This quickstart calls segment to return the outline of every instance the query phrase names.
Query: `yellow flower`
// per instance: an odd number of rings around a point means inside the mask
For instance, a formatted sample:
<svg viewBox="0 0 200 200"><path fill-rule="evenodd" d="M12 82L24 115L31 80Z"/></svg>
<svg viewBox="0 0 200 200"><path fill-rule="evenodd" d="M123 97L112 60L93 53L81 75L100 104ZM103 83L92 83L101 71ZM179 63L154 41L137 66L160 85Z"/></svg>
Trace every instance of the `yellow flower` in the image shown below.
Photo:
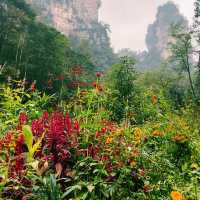
<svg viewBox="0 0 200 200"><path fill-rule="evenodd" d="M199 167L197 163L192 163L191 168L193 169L197 169Z"/></svg>
<svg viewBox="0 0 200 200"><path fill-rule="evenodd" d="M134 142L135 140L136 144L139 144L141 142L142 136L142 132L140 128L135 128L134 133Z"/></svg>
<svg viewBox="0 0 200 200"><path fill-rule="evenodd" d="M174 200L183 200L184 198L182 194L182 193L176 191L172 191L170 197L171 195L171 199Z"/></svg>
<svg viewBox="0 0 200 200"><path fill-rule="evenodd" d="M188 200L195 200L195 199L191 194L188 198Z"/></svg>
<svg viewBox="0 0 200 200"><path fill-rule="evenodd" d="M133 168L136 167L137 163L134 159L133 161L130 162L130 166Z"/></svg>
<svg viewBox="0 0 200 200"><path fill-rule="evenodd" d="M170 122L166 128L165 131L167 132L171 132L172 131L174 127L173 123Z"/></svg>
<svg viewBox="0 0 200 200"><path fill-rule="evenodd" d="M116 137L117 136L122 135L124 135L124 129L122 128L117 128L115 132Z"/></svg>

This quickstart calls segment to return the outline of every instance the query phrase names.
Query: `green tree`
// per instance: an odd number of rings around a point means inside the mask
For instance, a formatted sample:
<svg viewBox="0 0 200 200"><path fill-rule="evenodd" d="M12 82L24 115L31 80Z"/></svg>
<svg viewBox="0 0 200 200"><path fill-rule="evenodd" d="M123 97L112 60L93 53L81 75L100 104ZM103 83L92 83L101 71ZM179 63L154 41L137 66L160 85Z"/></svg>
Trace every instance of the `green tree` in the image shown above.
<svg viewBox="0 0 200 200"><path fill-rule="evenodd" d="M195 83L197 94L199 99L200 97L200 0L196 0L194 5L195 7L194 21L193 26L193 34L196 41L197 46L196 49L196 53L198 56L198 61L196 65L196 69L197 71Z"/></svg>
<svg viewBox="0 0 200 200"><path fill-rule="evenodd" d="M192 38L191 33L186 31L181 25L177 24L172 26L172 30L171 35L173 38L174 42L172 42L170 43L170 47L172 55L171 58L173 62L179 71L181 73L187 72L189 82L190 83L191 91L193 95L193 98L196 99L196 94L192 77L193 62L192 61L193 53L192 42Z"/></svg>
<svg viewBox="0 0 200 200"><path fill-rule="evenodd" d="M111 92L111 94L108 98L108 106L112 113L112 119L117 120L115 121L120 121L126 117L124 116L128 113L127 112L131 111L134 105L134 99L137 95L137 90L135 85L134 82L136 79L136 73L134 69L135 61L127 57L123 57L120 59L120 63L113 65L109 71L105 79L105 83Z"/></svg>
<svg viewBox="0 0 200 200"><path fill-rule="evenodd" d="M15 79L26 79L29 83L30 87L31 82L35 81L38 89L50 92L58 92L63 85L63 77L66 84L71 78L70 69L75 65L83 65L87 72L85 78L91 80L91 75L94 71L94 67L89 57L82 55L82 52L77 53L72 50L69 39L54 29L47 26L37 21L34 13L26 3L24 0L4 0L0 2L0 66L5 66L0 68L0 72L2 73L1 78L3 81L10 76ZM51 90L49 90L49 84L51 81Z"/></svg>

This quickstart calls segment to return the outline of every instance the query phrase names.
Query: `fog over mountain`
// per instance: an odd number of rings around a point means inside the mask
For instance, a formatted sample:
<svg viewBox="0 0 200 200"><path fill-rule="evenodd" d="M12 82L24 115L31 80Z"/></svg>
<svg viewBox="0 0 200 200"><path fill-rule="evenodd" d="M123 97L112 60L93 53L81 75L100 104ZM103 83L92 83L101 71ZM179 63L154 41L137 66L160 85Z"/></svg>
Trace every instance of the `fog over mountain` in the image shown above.
<svg viewBox="0 0 200 200"><path fill-rule="evenodd" d="M39 0L26 0L34 9L36 12L39 20L53 27L70 38L74 49L80 51L79 53L83 53L90 56L95 64L100 67L105 66L107 67L113 64L115 59L111 45L115 46L127 40L129 42L123 47L127 48L141 46L143 42L145 42L146 50L139 53L130 53L135 54L139 62L142 67L150 67L158 66L162 60L168 57L167 45L169 41L169 28L172 23L180 22L186 27L189 25L186 19L182 14L178 6L172 0L158 7L157 7L160 3L167 2L164 0L143 0L137 3L133 0L131 4L130 0L125 0L124 4L121 4L121 0L116 0L115 2L109 1L113 7L109 9L109 15L115 17L116 26L118 27L117 37L117 41L113 43L113 37L116 33L116 31L109 20L102 23L101 21L103 13L105 14L104 6L106 4L104 0ZM152 18L152 12L157 13L154 20L150 21L148 20ZM120 55L136 49L131 48L131 50L120 51ZM109 36L109 26L110 26L111 34ZM112 40L112 44L110 42L110 36ZM88 50L84 52L86 48ZM117 48L114 49L116 52ZM129 4L133 6L128 6Z"/></svg>
<svg viewBox="0 0 200 200"><path fill-rule="evenodd" d="M100 10L100 20L101 20L109 24L111 28L111 37L112 45L116 51L122 48L129 48L136 51L142 51L146 48L145 39L145 35L147 32L148 25L153 23L155 20L158 6L160 6L168 2L170 0L123 0L123 4L121 0L102 0L102 4ZM194 6L194 0L171 0L179 7L180 13L187 17L190 22L192 21Z"/></svg>
<svg viewBox="0 0 200 200"><path fill-rule="evenodd" d="M134 55L139 60L139 64L138 65L143 68L156 67L160 65L162 61L168 58L169 56L168 44L170 41L170 28L172 24L179 24L183 25L186 29L188 26L188 20L181 14L179 9L178 9L177 5L172 2L167 2L167 3L161 6L159 6L157 11L156 18L154 22L148 26L147 33L145 39L147 50L140 53L134 52L131 54ZM131 55L130 51L132 50L121 50L119 54L124 55L126 54Z"/></svg>

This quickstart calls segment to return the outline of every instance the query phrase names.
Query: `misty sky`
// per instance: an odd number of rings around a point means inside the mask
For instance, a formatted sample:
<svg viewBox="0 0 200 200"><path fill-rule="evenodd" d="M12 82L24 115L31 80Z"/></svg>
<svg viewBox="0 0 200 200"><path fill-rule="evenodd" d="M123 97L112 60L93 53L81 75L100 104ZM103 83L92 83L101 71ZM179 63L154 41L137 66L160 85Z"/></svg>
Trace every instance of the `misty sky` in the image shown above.
<svg viewBox="0 0 200 200"><path fill-rule="evenodd" d="M122 48L129 48L137 51L146 49L145 42L145 37L147 30L148 25L154 21L157 9L158 6L168 1L169 0L102 0L102 5L100 11L100 20L110 25L111 31L112 31L111 36L111 40L113 48L114 46L115 51ZM182 14L186 16L191 22L193 15L193 6L194 0L173 0L179 7Z"/></svg>

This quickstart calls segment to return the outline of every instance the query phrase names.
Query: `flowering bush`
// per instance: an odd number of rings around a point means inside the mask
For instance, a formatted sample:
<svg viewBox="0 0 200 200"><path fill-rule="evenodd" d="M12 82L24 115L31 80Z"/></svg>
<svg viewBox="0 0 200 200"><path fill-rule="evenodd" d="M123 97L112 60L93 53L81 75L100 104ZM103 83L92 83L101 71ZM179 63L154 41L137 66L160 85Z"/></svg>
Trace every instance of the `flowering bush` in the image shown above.
<svg viewBox="0 0 200 200"><path fill-rule="evenodd" d="M4 100L4 108L9 108L5 118L1 119L4 124L14 116L14 120L8 122L9 126L4 125L0 142L0 197L4 199L77 199L148 199L198 199L200 194L199 187L200 160L199 135L199 115L190 108L185 108L176 114L166 107L166 102L159 95L155 95L152 91L146 91L143 110L149 115L142 123L132 120L146 114L133 113L127 110L125 116L120 122L112 121L110 117L111 111L107 106L108 100L108 92L101 82L101 75L97 73L97 80L93 88L86 90L78 89L77 93L70 102L63 103L50 109L51 112L42 112L44 107L37 106L36 100L27 101L21 110L22 99L18 102L16 111L11 103L7 104L8 100ZM31 101L36 108L32 109Z"/></svg>

